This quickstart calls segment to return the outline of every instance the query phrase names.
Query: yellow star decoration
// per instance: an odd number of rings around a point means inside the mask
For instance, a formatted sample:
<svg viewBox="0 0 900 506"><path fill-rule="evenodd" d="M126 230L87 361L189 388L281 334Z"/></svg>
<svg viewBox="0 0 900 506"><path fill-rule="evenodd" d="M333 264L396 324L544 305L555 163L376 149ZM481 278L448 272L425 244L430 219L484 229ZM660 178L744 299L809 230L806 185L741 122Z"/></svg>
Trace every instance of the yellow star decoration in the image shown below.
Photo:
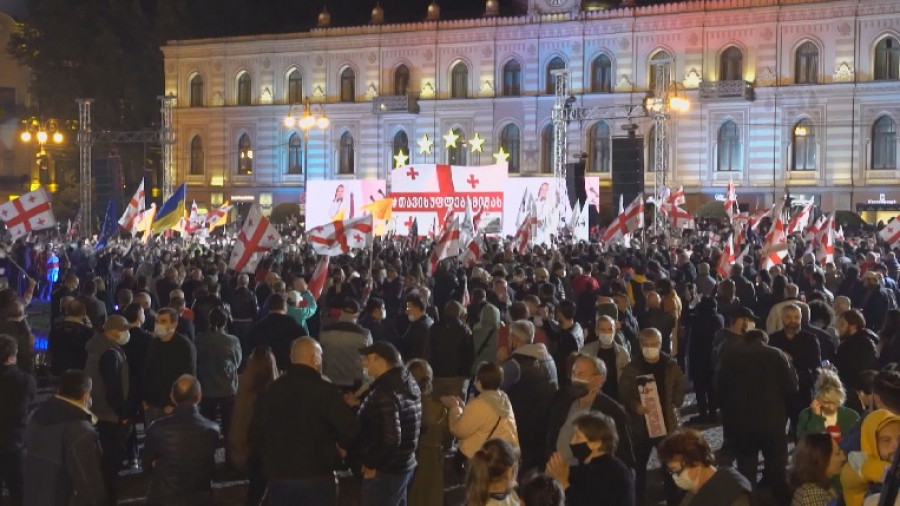
<svg viewBox="0 0 900 506"><path fill-rule="evenodd" d="M483 146L486 140L480 136L480 134L476 132L473 137L473 138L468 141L471 146L471 152L473 153L477 152L479 153L483 152Z"/></svg>
<svg viewBox="0 0 900 506"><path fill-rule="evenodd" d="M442 137L445 141L445 148L453 148L457 147L457 142L459 138L459 135L455 134L451 128L448 133Z"/></svg>
<svg viewBox="0 0 900 506"><path fill-rule="evenodd" d="M510 154L504 150L503 146L501 146L498 151L498 152L493 155L497 164L508 162Z"/></svg>
<svg viewBox="0 0 900 506"><path fill-rule="evenodd" d="M395 168L398 168L407 165L409 157L401 148L397 154L393 156L395 163Z"/></svg>
<svg viewBox="0 0 900 506"><path fill-rule="evenodd" d="M429 138L427 134L423 134L422 138L417 141L419 148L419 154L429 154L431 153L434 142Z"/></svg>

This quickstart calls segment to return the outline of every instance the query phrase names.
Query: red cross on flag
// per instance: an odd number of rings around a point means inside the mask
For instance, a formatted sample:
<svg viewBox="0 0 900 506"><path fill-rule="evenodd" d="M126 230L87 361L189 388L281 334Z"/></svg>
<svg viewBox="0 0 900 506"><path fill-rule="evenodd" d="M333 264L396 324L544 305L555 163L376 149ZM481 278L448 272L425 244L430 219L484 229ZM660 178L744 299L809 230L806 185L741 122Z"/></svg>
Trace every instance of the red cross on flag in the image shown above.
<svg viewBox="0 0 900 506"><path fill-rule="evenodd" d="M458 216L455 216L451 222L446 226L436 241L429 261L431 275L433 276L437 269L439 262L446 258L458 256L460 247L460 221Z"/></svg>
<svg viewBox="0 0 900 506"><path fill-rule="evenodd" d="M804 240L814 243L820 235L821 232L824 228L826 220L826 216L820 216L813 224L808 227Z"/></svg>
<svg viewBox="0 0 900 506"><path fill-rule="evenodd" d="M362 249L372 244L373 218L370 214L363 217L346 220L340 220L311 229L308 233L309 241L314 251L321 255L334 256L348 253L351 248Z"/></svg>
<svg viewBox="0 0 900 506"><path fill-rule="evenodd" d="M57 223L51 209L50 198L45 189L38 188L4 204L0 205L0 220L4 221L13 241L35 230L47 229L55 227Z"/></svg>
<svg viewBox="0 0 900 506"><path fill-rule="evenodd" d="M621 195L620 198L620 213L614 222L612 222L601 240L605 242L613 242L617 241L628 242L628 234L641 228L644 226L644 204L642 195L638 195L627 207L623 209Z"/></svg>
<svg viewBox="0 0 900 506"><path fill-rule="evenodd" d="M229 214L233 206L227 202L216 209L209 211L206 215L206 224L208 227L210 232L217 227L227 224Z"/></svg>
<svg viewBox="0 0 900 506"><path fill-rule="evenodd" d="M685 194L683 186L680 186L677 191L669 194L664 200L660 208L663 214L669 215L676 207L685 204L686 202Z"/></svg>
<svg viewBox="0 0 900 506"><path fill-rule="evenodd" d="M262 213L258 205L254 205L251 209L238 236L233 249L229 263L229 268L237 272L254 272L259 261L263 258L263 254L274 246L280 238L280 235L266 217Z"/></svg>
<svg viewBox="0 0 900 506"><path fill-rule="evenodd" d="M879 232L879 236L892 247L900 241L900 216L895 218Z"/></svg>
<svg viewBox="0 0 900 506"><path fill-rule="evenodd" d="M694 218L690 213L677 206L672 206L671 217L673 226L677 229L695 229Z"/></svg>
<svg viewBox="0 0 900 506"><path fill-rule="evenodd" d="M737 202L736 189L733 180L729 180L726 193L726 198L724 204L725 211L728 216L731 221L737 213L736 209L737 207Z"/></svg>
<svg viewBox="0 0 900 506"><path fill-rule="evenodd" d="M834 263L834 254L835 234L834 219L833 214L827 219L825 229L817 246L817 260L823 265L830 262Z"/></svg>
<svg viewBox="0 0 900 506"><path fill-rule="evenodd" d="M330 256L321 256L317 264L308 284L308 289L311 293L314 299L318 300L323 290L329 272Z"/></svg>
<svg viewBox="0 0 900 506"><path fill-rule="evenodd" d="M537 226L538 222L536 202L532 199L530 202L530 209L519 226L512 242L513 247L517 250L520 255L525 253L528 246L534 239L537 232Z"/></svg>
<svg viewBox="0 0 900 506"><path fill-rule="evenodd" d="M736 256L733 241L733 236L729 234L729 237L725 243L724 248L719 258L717 268L717 272L724 278L729 278L731 267L735 262Z"/></svg>
<svg viewBox="0 0 900 506"><path fill-rule="evenodd" d="M811 202L802 208L802 210L793 216L788 225L786 233L790 235L796 232L801 232L809 225L809 221L811 217L813 204Z"/></svg>
<svg viewBox="0 0 900 506"><path fill-rule="evenodd" d="M773 223L769 232L766 236L762 251L762 268L768 269L775 265L781 264L783 260L788 254L787 236L785 232L786 226L782 215L783 207L783 202L775 205L772 213L773 219Z"/></svg>
<svg viewBox="0 0 900 506"><path fill-rule="evenodd" d="M128 230L132 229L140 213L145 210L145 198L144 181L142 180L134 195L129 202L122 216L118 221L119 226L124 229Z"/></svg>

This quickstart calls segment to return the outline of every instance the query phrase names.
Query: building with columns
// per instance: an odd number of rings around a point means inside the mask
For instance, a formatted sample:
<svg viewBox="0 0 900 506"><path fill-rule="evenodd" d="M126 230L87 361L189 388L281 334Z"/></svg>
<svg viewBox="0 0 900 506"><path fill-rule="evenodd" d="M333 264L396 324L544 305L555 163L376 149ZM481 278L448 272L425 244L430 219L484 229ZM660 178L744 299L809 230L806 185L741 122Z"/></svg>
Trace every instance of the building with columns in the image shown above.
<svg viewBox="0 0 900 506"><path fill-rule="evenodd" d="M555 102L552 70L568 69L576 107L641 105L652 89L659 62L691 102L690 111L669 116L666 135L670 185L685 187L689 208L722 196L729 181L735 181L741 203L754 210L788 193L797 200L814 198L823 208L861 211L870 220L900 211L897 123L900 117L900 3L895 0L701 0L637 7L627 0L616 6L572 0L518 0L519 16L499 17L496 0L487 0L482 18L441 21L438 4L429 6L425 22L402 24L384 23L391 16L375 6L370 25L330 28L330 14L322 12L318 27L303 33L172 41L165 45L165 93L177 95L174 122L177 139L174 161L175 180L189 183L189 197L213 206L225 200L259 202L265 208L300 200L306 179L386 178L401 150L413 163L490 164L501 147L509 154L509 173L523 177L551 174L553 168L551 110ZM644 163L652 170L655 155L653 122L643 113L636 117L570 123L568 130L568 158L586 153L588 172L610 186L613 137L627 135L622 127L633 123L645 146ZM307 99L313 111L330 119L326 129L286 126L285 116L298 114ZM465 142L446 149L442 137L452 130ZM471 139L485 139L483 153L473 152ZM655 175L646 171L645 182L651 189Z"/></svg>

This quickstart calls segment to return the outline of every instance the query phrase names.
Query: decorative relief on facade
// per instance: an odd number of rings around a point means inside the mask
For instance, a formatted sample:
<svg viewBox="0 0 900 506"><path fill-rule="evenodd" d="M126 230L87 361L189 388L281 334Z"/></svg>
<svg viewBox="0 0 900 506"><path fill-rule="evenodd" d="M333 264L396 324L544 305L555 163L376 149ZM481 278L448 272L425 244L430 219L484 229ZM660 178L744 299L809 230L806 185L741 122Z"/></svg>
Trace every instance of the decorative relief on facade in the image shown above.
<svg viewBox="0 0 900 506"><path fill-rule="evenodd" d="M621 37L618 41L618 46L620 50L625 51L629 49L630 47L630 42L628 38L626 37Z"/></svg>
<svg viewBox="0 0 900 506"><path fill-rule="evenodd" d="M271 67L271 60L268 58L264 58L262 63L263 67L263 68L268 69Z"/></svg>
<svg viewBox="0 0 900 506"><path fill-rule="evenodd" d="M369 53L368 56L368 62L371 64L375 64L377 61L377 57L375 53Z"/></svg>
<svg viewBox="0 0 900 506"><path fill-rule="evenodd" d="M370 83L368 87L367 86L366 95L365 93L366 98L370 100L378 96L378 91L376 86L375 83Z"/></svg>
<svg viewBox="0 0 900 506"><path fill-rule="evenodd" d="M213 94L210 100L210 105L215 106L224 106L224 97L222 91L217 91L213 93Z"/></svg>
<svg viewBox="0 0 900 506"><path fill-rule="evenodd" d="M317 99L323 99L325 98L325 94L322 85L316 85L314 88L313 93L313 97Z"/></svg>
<svg viewBox="0 0 900 506"><path fill-rule="evenodd" d="M846 62L842 62L834 72L833 80L836 82L852 82L854 79L854 71L852 67Z"/></svg>
<svg viewBox="0 0 900 506"><path fill-rule="evenodd" d="M482 55L484 58L488 58L492 55L492 51L490 47L488 46L484 46L482 50Z"/></svg>
<svg viewBox="0 0 900 506"><path fill-rule="evenodd" d="M691 32L690 36L688 37L688 41L687 41L689 46L694 47L698 46L700 42L700 38L698 34L695 32Z"/></svg>
<svg viewBox="0 0 900 506"><path fill-rule="evenodd" d="M695 68L691 68L686 74L684 79L683 84L685 88L697 88L701 81L701 76L699 72Z"/></svg>
<svg viewBox="0 0 900 506"><path fill-rule="evenodd" d="M260 104L270 104L273 102L273 98L271 90L266 86L262 91L260 95Z"/></svg>
<svg viewBox="0 0 900 506"><path fill-rule="evenodd" d="M847 21L843 21L838 25L837 29L838 33L842 36L846 36L850 35L851 31L851 26Z"/></svg>
<svg viewBox="0 0 900 506"><path fill-rule="evenodd" d="M426 61L432 61L434 57L434 52L430 49L426 49L423 55Z"/></svg>
<svg viewBox="0 0 900 506"><path fill-rule="evenodd" d="M760 35L763 41L772 41L774 37L774 33L772 29L768 27L767 27L762 30L762 31Z"/></svg>
<svg viewBox="0 0 900 506"><path fill-rule="evenodd" d="M315 60L315 63L317 67L322 67L324 64L324 60L322 56L317 56Z"/></svg>

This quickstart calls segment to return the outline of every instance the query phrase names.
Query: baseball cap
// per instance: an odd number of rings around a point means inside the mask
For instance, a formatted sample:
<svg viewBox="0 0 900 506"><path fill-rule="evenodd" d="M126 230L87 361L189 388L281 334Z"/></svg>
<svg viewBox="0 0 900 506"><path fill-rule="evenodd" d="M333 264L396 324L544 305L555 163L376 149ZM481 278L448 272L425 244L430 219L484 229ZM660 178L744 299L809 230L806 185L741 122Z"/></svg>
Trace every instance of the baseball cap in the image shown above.
<svg viewBox="0 0 900 506"><path fill-rule="evenodd" d="M757 317L750 308L743 306L735 310L736 311L732 314L733 319L744 318L755 320L757 319Z"/></svg>
<svg viewBox="0 0 900 506"><path fill-rule="evenodd" d="M342 311L349 314L358 314L360 311L360 306L358 302L352 299L348 299L343 303L342 307Z"/></svg>
<svg viewBox="0 0 900 506"><path fill-rule="evenodd" d="M130 326L127 321L123 316L117 315L110 315L106 320L103 326L104 331L110 330L117 331L122 331L129 330Z"/></svg>
<svg viewBox="0 0 900 506"><path fill-rule="evenodd" d="M391 364L400 364L402 360L400 353L392 344L383 341L379 341L373 343L373 344L358 350L361 355L369 355L374 354L379 356Z"/></svg>

